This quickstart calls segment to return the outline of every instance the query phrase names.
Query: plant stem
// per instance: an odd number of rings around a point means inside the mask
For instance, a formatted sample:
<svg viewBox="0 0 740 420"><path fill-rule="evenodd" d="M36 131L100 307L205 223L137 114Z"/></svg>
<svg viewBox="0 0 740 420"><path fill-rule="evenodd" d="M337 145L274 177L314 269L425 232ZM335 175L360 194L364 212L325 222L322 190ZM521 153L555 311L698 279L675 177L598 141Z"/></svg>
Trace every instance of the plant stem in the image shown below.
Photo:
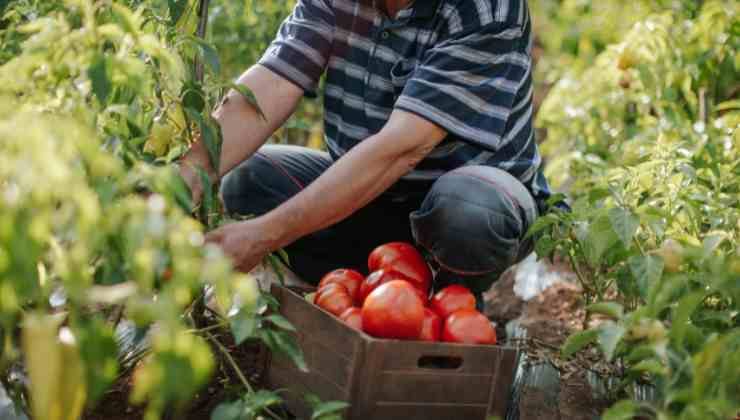
<svg viewBox="0 0 740 420"><path fill-rule="evenodd" d="M229 352L214 336L207 331L203 331L208 340L214 344L224 356L229 363L239 379L246 389L249 394L254 394L255 392L252 386L241 371L238 365ZM281 420L279 416L266 406L263 410L276 420Z"/></svg>
<svg viewBox="0 0 740 420"><path fill-rule="evenodd" d="M200 0L198 12L198 24L196 32L196 36L202 39L205 39L207 30L209 5L210 0ZM195 63L195 77L198 82L202 83L204 79L204 62L200 59L196 58Z"/></svg>

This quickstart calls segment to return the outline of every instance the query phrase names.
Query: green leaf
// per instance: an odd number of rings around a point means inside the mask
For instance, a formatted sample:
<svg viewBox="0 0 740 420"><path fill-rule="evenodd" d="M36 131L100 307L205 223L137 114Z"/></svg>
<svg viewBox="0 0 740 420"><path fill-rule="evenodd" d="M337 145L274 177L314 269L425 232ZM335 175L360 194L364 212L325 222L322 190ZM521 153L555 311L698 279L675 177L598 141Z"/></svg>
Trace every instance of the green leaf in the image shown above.
<svg viewBox="0 0 740 420"><path fill-rule="evenodd" d="M568 337L561 350L563 357L567 358L579 351L589 344L593 343L597 339L599 331L591 329L572 334Z"/></svg>
<svg viewBox="0 0 740 420"><path fill-rule="evenodd" d="M204 93L200 85L192 81L188 81L183 85L182 94L182 103L183 107L191 109L200 114L204 110L206 105Z"/></svg>
<svg viewBox="0 0 740 420"><path fill-rule="evenodd" d="M170 24L173 26L177 24L185 10L189 0L167 0L169 10L170 20Z"/></svg>
<svg viewBox="0 0 740 420"><path fill-rule="evenodd" d="M99 399L117 377L119 364L117 359L118 347L111 324L98 319L81 320L77 328L77 338L79 342L80 354L86 365L85 373L89 396L87 401L92 404Z"/></svg>
<svg viewBox="0 0 740 420"><path fill-rule="evenodd" d="M289 331L296 331L295 327L288 320L282 316L277 314L273 314L264 318L279 328Z"/></svg>
<svg viewBox="0 0 740 420"><path fill-rule="evenodd" d="M210 176L207 173L202 167L198 166L197 165L196 170L199 176L201 184L203 187L203 195L200 208L200 213L201 221L207 226L211 212L215 206L214 197Z"/></svg>
<svg viewBox="0 0 740 420"><path fill-rule="evenodd" d="M646 298L650 286L659 280L663 274L664 262L659 256L651 255L647 255L643 256L633 256L628 260L628 264L637 284L640 294L643 299Z"/></svg>
<svg viewBox="0 0 740 420"><path fill-rule="evenodd" d="M297 345L295 337L292 333L286 331L268 330L262 330L261 332L263 340L271 349L271 350L279 352L289 357L299 369L304 372L308 372L308 368L305 361L303 354L299 346Z"/></svg>
<svg viewBox="0 0 740 420"><path fill-rule="evenodd" d="M185 110L188 117L197 124L201 134L201 140L208 150L211 167L216 168L220 167L221 142L217 133L204 117L196 110L192 108L186 107Z"/></svg>
<svg viewBox="0 0 740 420"><path fill-rule="evenodd" d="M658 359L651 359L643 360L634 365L630 366L630 370L635 372L648 373L660 376L667 374L667 369Z"/></svg>
<svg viewBox="0 0 740 420"><path fill-rule="evenodd" d="M623 306L615 302L599 302L589 305L586 309L588 312L601 314L609 317L615 320L621 319L624 313Z"/></svg>
<svg viewBox="0 0 740 420"><path fill-rule="evenodd" d="M202 58L204 62L208 64L208 65L215 74L219 74L221 70L221 66L218 54L215 48L210 44L204 40L193 36L189 38L197 44L199 50Z"/></svg>
<svg viewBox="0 0 740 420"><path fill-rule="evenodd" d="M260 390L249 394L244 399L245 404L253 413L260 413L266 408L279 404L283 401L276 393L266 390Z"/></svg>
<svg viewBox="0 0 740 420"><path fill-rule="evenodd" d="M247 102L254 106L256 110L262 119L266 120L266 118L258 104L256 97L252 91L246 86L241 84L233 83L225 85L225 87L236 90Z"/></svg>
<svg viewBox="0 0 740 420"><path fill-rule="evenodd" d="M323 402L313 407L313 412L310 420L325 420L329 416L335 416L341 414L341 412L350 406L348 403L340 401L330 401L326 402Z"/></svg>
<svg viewBox="0 0 740 420"><path fill-rule="evenodd" d="M638 408L637 403L630 400L622 400L617 403L603 413L602 420L632 420L635 416L637 412Z"/></svg>
<svg viewBox="0 0 740 420"><path fill-rule="evenodd" d="M703 300L705 295L704 292L694 292L681 298L675 308L673 312L672 322L669 334L675 343L679 344L683 343L690 322L690 318L698 306Z"/></svg>
<svg viewBox="0 0 740 420"><path fill-rule="evenodd" d="M632 212L627 209L619 207L610 210L608 214L612 227L617 234L624 245L629 248L631 244L632 240L638 229L640 224L638 218L632 214Z"/></svg>
<svg viewBox="0 0 740 420"><path fill-rule="evenodd" d="M107 104L108 99L112 89L108 67L108 61L103 54L98 54L96 56L88 69L88 76L91 81L93 92L100 102L103 105Z"/></svg>
<svg viewBox="0 0 740 420"><path fill-rule="evenodd" d="M528 230L525 236L525 239L532 237L538 233L543 231L550 226L557 223L559 219L555 214L550 213L538 218L537 218Z"/></svg>
<svg viewBox="0 0 740 420"><path fill-rule="evenodd" d="M230 325L232 334L237 345L242 344L245 340L254 336L257 329L258 321L257 317L252 314L246 313L246 311L239 311L238 313L230 318Z"/></svg>
<svg viewBox="0 0 740 420"><path fill-rule="evenodd" d="M612 227L608 216L602 215L594 220L588 227L585 237L581 242L588 263L593 267L598 267L605 252L615 245L620 240Z"/></svg>
<svg viewBox="0 0 740 420"><path fill-rule="evenodd" d="M625 328L618 324L611 322L607 322L598 327L598 343L608 361L612 361L617 345L621 340L625 333Z"/></svg>
<svg viewBox="0 0 740 420"><path fill-rule="evenodd" d="M271 253L272 254L268 254L266 258L271 268L278 278L279 283L284 286L285 282L284 274L279 259L276 255Z"/></svg>
<svg viewBox="0 0 740 420"><path fill-rule="evenodd" d="M235 402L227 402L219 404L213 411L211 414L211 420L241 420L242 416L243 408L243 404L240 400Z"/></svg>

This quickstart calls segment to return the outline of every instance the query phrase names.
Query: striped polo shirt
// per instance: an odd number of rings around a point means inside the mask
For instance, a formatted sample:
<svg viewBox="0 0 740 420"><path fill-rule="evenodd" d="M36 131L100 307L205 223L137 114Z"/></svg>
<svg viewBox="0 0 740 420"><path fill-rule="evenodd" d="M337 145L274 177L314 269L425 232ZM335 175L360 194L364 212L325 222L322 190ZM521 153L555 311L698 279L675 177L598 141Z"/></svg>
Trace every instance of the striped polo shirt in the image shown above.
<svg viewBox="0 0 740 420"><path fill-rule="evenodd" d="M541 204L549 195L549 188L541 170L541 159L535 139L533 126L532 39L531 23L526 0L416 0L391 19L370 0L298 0L292 14L283 22L275 39L259 63L304 89L308 96L315 96L321 75L326 74L324 93L326 147L335 160L358 143L381 130L394 108L416 114L444 128L450 134L405 179L433 179L451 170L467 165L487 165L503 169L520 179Z"/></svg>

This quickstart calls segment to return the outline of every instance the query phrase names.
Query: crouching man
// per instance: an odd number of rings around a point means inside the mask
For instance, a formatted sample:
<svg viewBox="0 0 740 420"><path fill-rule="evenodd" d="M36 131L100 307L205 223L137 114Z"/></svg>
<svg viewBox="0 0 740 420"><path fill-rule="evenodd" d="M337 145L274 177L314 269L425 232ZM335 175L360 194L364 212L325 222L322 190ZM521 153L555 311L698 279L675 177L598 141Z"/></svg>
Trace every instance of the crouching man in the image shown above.
<svg viewBox="0 0 740 420"><path fill-rule="evenodd" d="M231 224L210 233L207 240L218 243L241 270L250 271L269 252L285 247L290 256L292 270L308 282L317 282L323 274L340 267L364 270L368 253L379 244L395 241L413 242L427 252L438 271L435 290L451 283L463 283L480 296L504 270L531 252L532 244L523 237L542 209L550 193L543 175L532 122L532 27L526 0L299 0L262 59L237 80L253 92L264 117L235 91L229 93L213 115L221 126L224 141L220 168L210 168L205 147L197 142L184 159L183 176L194 191L202 189L193 166L206 167L221 184L221 193L228 212L258 217ZM320 79L325 73L324 110L326 152L293 146L264 145L270 135L286 121L304 95L315 96Z"/></svg>

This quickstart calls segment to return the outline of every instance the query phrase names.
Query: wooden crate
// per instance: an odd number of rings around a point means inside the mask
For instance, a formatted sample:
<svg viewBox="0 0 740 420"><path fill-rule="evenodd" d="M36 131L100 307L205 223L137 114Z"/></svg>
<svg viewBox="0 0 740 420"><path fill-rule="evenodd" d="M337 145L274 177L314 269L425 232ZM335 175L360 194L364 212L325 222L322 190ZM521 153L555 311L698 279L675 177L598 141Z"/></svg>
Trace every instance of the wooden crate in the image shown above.
<svg viewBox="0 0 740 420"><path fill-rule="evenodd" d="M483 420L494 414L503 418L516 364L517 353L514 348L499 346L485 346L376 339L349 327L327 312L306 301L299 292L275 285L270 292L281 302L280 312L298 329L297 338L304 354L310 372L301 372L286 358L274 356L268 369L267 380L271 388L292 390L284 394L288 408L299 418L310 418L310 410L302 396L307 393L314 393L323 400L340 400L351 404L344 414L346 420Z"/></svg>

